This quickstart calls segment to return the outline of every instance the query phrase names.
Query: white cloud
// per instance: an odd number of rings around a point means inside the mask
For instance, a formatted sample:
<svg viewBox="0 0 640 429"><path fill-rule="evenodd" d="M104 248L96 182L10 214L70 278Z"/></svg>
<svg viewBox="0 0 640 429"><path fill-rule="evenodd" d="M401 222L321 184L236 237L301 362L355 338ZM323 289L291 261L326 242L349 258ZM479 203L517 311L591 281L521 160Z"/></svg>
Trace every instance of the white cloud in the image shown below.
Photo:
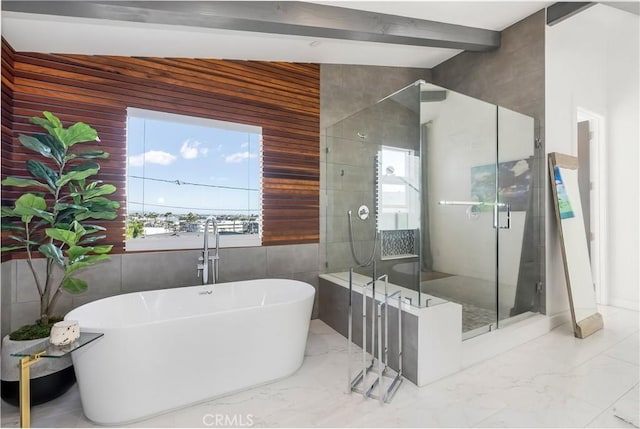
<svg viewBox="0 0 640 429"><path fill-rule="evenodd" d="M241 144L241 148L246 148L250 145L248 144L250 143L246 142Z"/></svg>
<svg viewBox="0 0 640 429"><path fill-rule="evenodd" d="M146 163L151 164L168 165L172 163L176 160L176 156L164 151L158 151L152 150L139 155L131 156L129 158L129 165L134 167L138 167L142 166Z"/></svg>
<svg viewBox="0 0 640 429"><path fill-rule="evenodd" d="M245 151L243 152L237 152L227 156L225 156L225 162L228 163L239 163L246 159L252 158L256 158L258 154L247 152L249 151Z"/></svg>
<svg viewBox="0 0 640 429"><path fill-rule="evenodd" d="M163 197L159 197L158 199L157 197L157 202L161 204L165 202L165 198Z"/></svg>
<svg viewBox="0 0 640 429"><path fill-rule="evenodd" d="M194 159L198 157L198 155L207 156L209 149L205 147L201 147L202 143L199 141L190 139L186 139L182 144L180 151L181 156L185 159Z"/></svg>

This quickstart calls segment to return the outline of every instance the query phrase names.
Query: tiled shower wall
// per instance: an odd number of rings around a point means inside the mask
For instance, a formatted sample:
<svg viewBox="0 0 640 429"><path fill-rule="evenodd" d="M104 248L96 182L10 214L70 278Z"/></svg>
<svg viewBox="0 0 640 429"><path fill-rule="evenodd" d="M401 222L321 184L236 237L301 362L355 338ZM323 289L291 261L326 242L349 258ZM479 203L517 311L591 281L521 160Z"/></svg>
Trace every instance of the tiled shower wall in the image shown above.
<svg viewBox="0 0 640 429"><path fill-rule="evenodd" d="M65 293L58 302L57 313L63 314L78 306L98 299L129 292L197 285L202 282L197 276L196 263L202 251L196 250L184 250L182 251L152 252L112 255L110 260L98 264L77 275L89 282L89 289L84 293L76 295ZM219 268L220 282L265 278L284 278L300 280L318 287L318 244L293 245L238 248L224 248L220 250L220 263ZM15 260L2 263L2 289L0 298L2 314L2 336L25 324L32 323L39 313L39 299L32 277L25 260ZM312 317L317 315L317 298ZM38 260L36 266L44 266L44 260Z"/></svg>

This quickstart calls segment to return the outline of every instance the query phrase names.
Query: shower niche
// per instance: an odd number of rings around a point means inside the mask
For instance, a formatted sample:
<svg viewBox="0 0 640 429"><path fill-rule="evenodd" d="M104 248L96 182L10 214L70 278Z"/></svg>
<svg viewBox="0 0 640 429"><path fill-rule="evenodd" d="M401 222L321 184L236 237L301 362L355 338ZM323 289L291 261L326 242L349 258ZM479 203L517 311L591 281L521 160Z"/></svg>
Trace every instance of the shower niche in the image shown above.
<svg viewBox="0 0 640 429"><path fill-rule="evenodd" d="M456 303L462 307L462 338L469 338L495 329L540 311L543 244L542 232L543 156L535 147L534 118L420 80L327 128L326 189L326 274L343 278L351 266L364 281L372 275L370 267L357 267L351 252L373 256L379 274L388 274L391 284L404 288L411 306L421 308L444 302ZM351 226L351 245L347 211L357 212L363 204L372 210L367 219L353 218Z"/></svg>

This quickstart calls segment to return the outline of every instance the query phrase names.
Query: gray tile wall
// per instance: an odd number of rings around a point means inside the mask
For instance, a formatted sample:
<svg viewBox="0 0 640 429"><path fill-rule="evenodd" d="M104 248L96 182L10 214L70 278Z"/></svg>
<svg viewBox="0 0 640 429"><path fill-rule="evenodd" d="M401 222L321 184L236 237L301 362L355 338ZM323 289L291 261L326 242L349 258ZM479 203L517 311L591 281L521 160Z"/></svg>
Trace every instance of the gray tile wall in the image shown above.
<svg viewBox="0 0 640 429"><path fill-rule="evenodd" d="M544 188L547 182L545 151L544 146L545 104L545 11L542 7L540 11L503 30L501 47L497 51L481 53L464 52L433 68L432 73L432 82L470 96L484 100L533 117L536 123L536 135L541 141L541 146L535 149L534 166L538 174L534 183L533 205L531 226L525 233L523 248L532 251L525 254L521 266L526 266L526 284L531 285L539 280L544 284L545 277ZM545 301L544 290L539 298L540 312L545 313Z"/></svg>
<svg viewBox="0 0 640 429"><path fill-rule="evenodd" d="M83 304L99 299L123 293L197 285L202 283L197 276L196 263L201 251L195 250L133 253L118 255L112 255L110 260L102 262L81 272L77 276L89 282L89 289L84 293L75 295L64 293L57 306L57 313L63 314ZM220 249L219 282L235 281L262 278L288 278L304 281L318 288L318 244L295 245ZM24 260L2 262L1 277L2 281L0 297L2 332L3 336L25 324L33 323L39 312L39 298L30 272ZM317 317L318 293L315 301L312 317ZM38 260L35 265L41 269L44 265L43 260Z"/></svg>

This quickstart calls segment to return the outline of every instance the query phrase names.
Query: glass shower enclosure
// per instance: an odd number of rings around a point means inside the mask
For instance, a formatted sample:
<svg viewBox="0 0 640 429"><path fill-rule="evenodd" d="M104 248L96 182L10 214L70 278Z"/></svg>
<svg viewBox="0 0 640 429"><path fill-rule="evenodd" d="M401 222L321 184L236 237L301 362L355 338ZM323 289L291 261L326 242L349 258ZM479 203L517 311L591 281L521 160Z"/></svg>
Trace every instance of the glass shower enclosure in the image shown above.
<svg viewBox="0 0 640 429"><path fill-rule="evenodd" d="M533 118L420 80L392 94L373 105L327 128L326 189L326 250L327 272L343 277L352 266L363 282L371 278L374 260L378 275L387 274L392 284L406 289L411 305L425 307L447 300L462 305L463 338L469 338L540 310L540 259L538 230L541 219L538 181L541 161L535 152Z"/></svg>

